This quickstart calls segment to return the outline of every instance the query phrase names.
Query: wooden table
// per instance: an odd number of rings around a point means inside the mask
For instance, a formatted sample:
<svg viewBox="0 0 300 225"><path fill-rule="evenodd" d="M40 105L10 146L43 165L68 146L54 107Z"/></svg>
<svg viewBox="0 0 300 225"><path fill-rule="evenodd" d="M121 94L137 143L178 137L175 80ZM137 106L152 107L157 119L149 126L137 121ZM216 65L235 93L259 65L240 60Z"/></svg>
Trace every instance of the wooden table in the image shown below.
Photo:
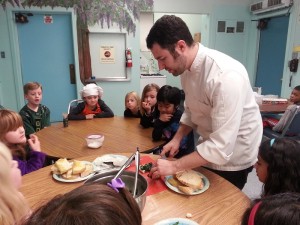
<svg viewBox="0 0 300 225"><path fill-rule="evenodd" d="M284 113L286 109L289 105L290 104L261 104L260 106L259 104L260 112L263 113Z"/></svg>
<svg viewBox="0 0 300 225"><path fill-rule="evenodd" d="M240 224L240 220L243 213L249 205L250 201L246 195L226 180L219 176L203 168L197 168L197 170L204 174L210 182L210 186L208 190L201 194L192 196L188 196L179 194L167 189L159 193L153 195L147 196L146 204L142 213L143 221L143 225L153 225L154 223L164 219L176 217L186 217L187 212L192 214L192 219L202 225L216 225L220 224L225 225L236 225ZM53 179L50 171L50 167L46 167L39 170L23 176L23 184L20 190L24 195L33 209L39 205L47 201L56 195L65 193L83 184L83 182L73 183L62 183ZM94 161L95 156L88 156L79 158L82 160ZM129 154L121 154L129 156Z"/></svg>
<svg viewBox="0 0 300 225"><path fill-rule="evenodd" d="M141 152L157 146L163 143L163 141L156 142L152 141L152 128L145 129L140 126L138 118L127 118L114 116L113 118L103 118L88 120L69 121L68 127L64 128L62 123L57 123L52 125L37 132L37 135L41 143L42 151L51 156L59 157L74 158L90 155L99 155L104 153L127 152L135 152L138 146ZM84 138L90 134L104 134L104 141L101 148L95 149L88 148Z"/></svg>

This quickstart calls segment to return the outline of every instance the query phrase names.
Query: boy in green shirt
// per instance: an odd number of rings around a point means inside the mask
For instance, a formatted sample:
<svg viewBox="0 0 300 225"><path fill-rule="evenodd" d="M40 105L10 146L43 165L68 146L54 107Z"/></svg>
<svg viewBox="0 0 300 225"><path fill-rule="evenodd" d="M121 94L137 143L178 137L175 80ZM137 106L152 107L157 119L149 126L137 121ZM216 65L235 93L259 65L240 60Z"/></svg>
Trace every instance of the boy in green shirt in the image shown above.
<svg viewBox="0 0 300 225"><path fill-rule="evenodd" d="M50 110L45 106L41 104L42 98L42 85L37 82L30 82L24 85L24 96L27 101L27 104L20 110L20 114L23 120L25 131L25 133L27 137L31 134L36 132L48 126L50 126Z"/></svg>

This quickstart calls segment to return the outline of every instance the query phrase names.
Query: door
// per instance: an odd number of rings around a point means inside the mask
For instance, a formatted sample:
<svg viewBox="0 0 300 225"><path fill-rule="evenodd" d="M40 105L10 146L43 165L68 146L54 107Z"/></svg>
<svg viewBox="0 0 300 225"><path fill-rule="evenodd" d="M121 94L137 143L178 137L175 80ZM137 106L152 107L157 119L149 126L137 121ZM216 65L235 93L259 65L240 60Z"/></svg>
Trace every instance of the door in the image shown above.
<svg viewBox="0 0 300 225"><path fill-rule="evenodd" d="M282 16L271 18L267 23L267 28L260 30L260 38L258 59L256 80L255 87L262 87L262 94L264 95L268 94L281 95L282 77L283 75L284 61L286 45L288 28L289 18L288 16Z"/></svg>
<svg viewBox="0 0 300 225"><path fill-rule="evenodd" d="M74 69L74 60L73 43L71 14L55 14L51 15L53 20L50 24L51 19L48 15L48 21L44 23L44 14L33 14L33 16L28 17L28 23L22 24L17 22L17 28L19 43L20 58L21 66L22 80L24 84L30 81L36 81L42 84L43 88L43 97L42 104L46 105L51 110L51 122L62 121L62 113L67 111L69 101L76 98L76 85L74 81L70 83L70 67Z"/></svg>

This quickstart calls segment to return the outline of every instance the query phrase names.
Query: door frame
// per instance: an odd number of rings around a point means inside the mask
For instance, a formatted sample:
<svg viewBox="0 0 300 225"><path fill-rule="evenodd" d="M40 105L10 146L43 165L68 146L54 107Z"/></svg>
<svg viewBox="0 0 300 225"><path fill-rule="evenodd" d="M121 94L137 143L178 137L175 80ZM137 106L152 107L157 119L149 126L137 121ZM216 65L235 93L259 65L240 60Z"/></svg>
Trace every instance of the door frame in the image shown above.
<svg viewBox="0 0 300 225"><path fill-rule="evenodd" d="M70 8L68 9L60 7L56 7L55 10L48 7L41 8L35 7L26 7L24 8L11 8L7 9L7 17L10 40L10 44L12 49L12 57L13 73L15 85L16 94L17 98L16 100L18 109L19 111L25 104L25 102L23 90L23 86L21 68L21 62L19 44L17 26L15 22L15 18L14 14L18 12L24 13L27 12L39 13L52 14L70 14L71 18L72 34L73 42L74 62L75 66L76 88L77 98L79 97L78 90L82 89L83 85L80 81L80 78L78 54L77 27L76 22L77 18L75 14L73 9Z"/></svg>

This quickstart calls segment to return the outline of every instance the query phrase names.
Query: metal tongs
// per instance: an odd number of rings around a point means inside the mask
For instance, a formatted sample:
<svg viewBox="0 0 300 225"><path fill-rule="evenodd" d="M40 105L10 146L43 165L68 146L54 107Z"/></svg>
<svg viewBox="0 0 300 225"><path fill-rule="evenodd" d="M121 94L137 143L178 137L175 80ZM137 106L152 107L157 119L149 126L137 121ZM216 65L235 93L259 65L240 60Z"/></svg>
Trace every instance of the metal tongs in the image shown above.
<svg viewBox="0 0 300 225"><path fill-rule="evenodd" d="M137 148L136 152L129 157L129 158L120 169L116 175L114 176L113 180L117 179L123 172L127 167L128 166L132 163L133 159L135 159L135 163L136 167L135 176L134 184L133 197L137 196L136 195L137 185L139 171L140 159L140 155L139 148Z"/></svg>

